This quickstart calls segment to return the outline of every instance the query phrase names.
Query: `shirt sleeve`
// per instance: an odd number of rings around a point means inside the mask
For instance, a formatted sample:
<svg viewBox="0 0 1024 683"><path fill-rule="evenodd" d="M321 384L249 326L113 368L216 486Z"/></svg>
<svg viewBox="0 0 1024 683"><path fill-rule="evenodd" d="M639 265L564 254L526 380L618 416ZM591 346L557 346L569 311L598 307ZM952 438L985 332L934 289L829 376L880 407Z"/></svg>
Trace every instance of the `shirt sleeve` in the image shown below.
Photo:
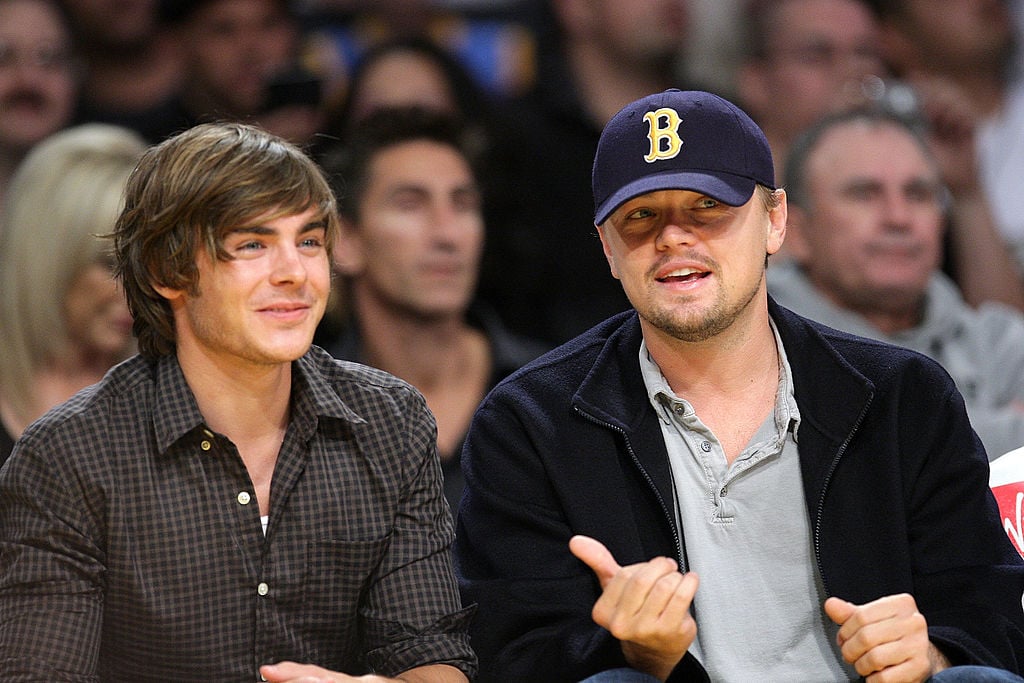
<svg viewBox="0 0 1024 683"><path fill-rule="evenodd" d="M469 645L468 626L474 608L462 608L452 566L450 550L454 535L451 512L443 495L441 467L436 448L436 429L434 420L421 396L411 392L401 419L405 441L398 450L407 460L398 506L387 550L361 609L364 621L368 663L373 670L393 676L414 667L430 664L448 664L460 668L470 679L475 675L476 659Z"/></svg>
<svg viewBox="0 0 1024 683"><path fill-rule="evenodd" d="M40 439L27 438L18 444L0 475L0 666L5 681L51 680L72 681L96 681L101 632L103 583L103 551L96 539L100 537L94 520L101 502L86 499L83 489L66 473L59 440L49 441L43 450Z"/></svg>
<svg viewBox="0 0 1024 683"><path fill-rule="evenodd" d="M618 503L603 496L620 482L612 475L601 490L591 489L582 476L573 482L554 482L549 452L566 448L587 448L582 440L569 447L551 425L555 418L541 410L528 414L521 401L501 389L492 393L477 412L462 456L468 484L459 513L456 553L457 570L464 598L480 606L471 629L474 647L480 659L480 681L534 680L561 681L579 680L599 671L627 666L618 642L592 620L591 610L601 591L592 572L569 552L567 544L573 533L584 531L567 518L566 506L580 503L585 496L607 509L618 509ZM562 483L581 493L566 502L555 489ZM606 470L597 471L597 462L579 463L592 477L608 475ZM574 512L589 518L583 502Z"/></svg>
<svg viewBox="0 0 1024 683"><path fill-rule="evenodd" d="M1024 618L1021 597L1024 586L1024 566L999 523L998 508L988 486L987 457L967 417L960 394L949 381L944 392L926 392L911 399L921 403L934 401L930 411L935 418L904 429L900 441L901 452L919 454L905 459L905 480L909 551L913 561L913 593L921 611L928 620L930 637L955 664L983 664L1021 671L1020 653L1024 651Z"/></svg>

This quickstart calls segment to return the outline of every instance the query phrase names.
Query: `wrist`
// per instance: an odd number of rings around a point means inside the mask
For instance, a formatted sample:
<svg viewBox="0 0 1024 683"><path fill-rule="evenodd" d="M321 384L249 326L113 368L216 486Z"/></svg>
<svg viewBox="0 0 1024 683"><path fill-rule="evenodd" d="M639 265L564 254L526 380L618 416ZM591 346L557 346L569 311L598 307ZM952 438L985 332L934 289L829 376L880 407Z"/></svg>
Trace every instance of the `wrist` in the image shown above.
<svg viewBox="0 0 1024 683"><path fill-rule="evenodd" d="M933 675L952 666L950 660L933 643L929 642L928 651L928 659L930 666L930 673Z"/></svg>
<svg viewBox="0 0 1024 683"><path fill-rule="evenodd" d="M666 681L684 655L685 651L680 655L667 655L632 643L622 642L622 649L626 660L630 667L654 677L661 681Z"/></svg>

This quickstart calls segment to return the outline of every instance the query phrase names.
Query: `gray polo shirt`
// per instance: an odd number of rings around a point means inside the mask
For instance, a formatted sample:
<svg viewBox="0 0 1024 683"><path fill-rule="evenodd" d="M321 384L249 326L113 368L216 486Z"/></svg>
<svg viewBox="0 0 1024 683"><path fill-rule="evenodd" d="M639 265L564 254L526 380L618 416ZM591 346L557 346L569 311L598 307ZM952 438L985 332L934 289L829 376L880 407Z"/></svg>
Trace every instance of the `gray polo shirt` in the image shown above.
<svg viewBox="0 0 1024 683"><path fill-rule="evenodd" d="M712 681L803 681L812 682L857 680L857 673L843 661L835 640L837 629L821 608L826 597L816 562L797 453L799 413L794 396L791 372L784 348L773 323L781 369L775 409L730 467L717 437L703 424L686 399L675 395L643 343L640 350L640 365L650 401L658 413L668 452L675 489L677 522L682 530L688 569L697 573L701 581L692 606L698 634L690 650L706 668Z"/></svg>

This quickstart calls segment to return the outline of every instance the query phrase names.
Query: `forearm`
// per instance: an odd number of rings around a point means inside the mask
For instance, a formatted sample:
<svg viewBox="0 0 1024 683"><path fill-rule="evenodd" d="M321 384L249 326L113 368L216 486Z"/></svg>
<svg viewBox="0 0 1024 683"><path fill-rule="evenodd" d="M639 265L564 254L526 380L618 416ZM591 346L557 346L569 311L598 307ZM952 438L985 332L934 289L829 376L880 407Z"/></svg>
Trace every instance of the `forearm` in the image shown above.
<svg viewBox="0 0 1024 683"><path fill-rule="evenodd" d="M33 454L23 452L15 463L10 461L0 484L0 599L0 659L5 674L17 671L28 679L42 680L59 670L68 680L95 681L101 634L104 601L102 553L90 536L81 531L90 528L88 520L75 514L89 506L71 494L65 499L44 499L37 493L49 490L73 491L72 487L55 478L55 468Z"/></svg>
<svg viewBox="0 0 1024 683"><path fill-rule="evenodd" d="M949 236L952 262L958 284L965 299L974 307L985 301L1000 302L1024 311L1024 279L1011 252L996 227L988 204L980 190L971 193L962 193L955 196Z"/></svg>
<svg viewBox="0 0 1024 683"><path fill-rule="evenodd" d="M66 681L92 682L96 680L96 669L99 655L101 610L97 599L90 595L47 596L26 590L20 595L5 594L0 603L0 659L5 681L28 680L49 680L55 671L60 671Z"/></svg>

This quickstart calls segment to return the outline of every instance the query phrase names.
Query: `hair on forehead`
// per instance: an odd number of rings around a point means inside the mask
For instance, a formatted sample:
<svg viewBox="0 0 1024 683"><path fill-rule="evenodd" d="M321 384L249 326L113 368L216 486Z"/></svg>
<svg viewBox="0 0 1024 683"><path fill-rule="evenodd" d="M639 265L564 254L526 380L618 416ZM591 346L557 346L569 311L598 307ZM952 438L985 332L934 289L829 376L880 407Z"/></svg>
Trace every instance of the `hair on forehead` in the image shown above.
<svg viewBox="0 0 1024 683"><path fill-rule="evenodd" d="M177 211L186 217L194 217L189 223L196 227L212 221L223 230L276 210L283 214L297 213L310 207L320 205L326 210L333 200L322 174L311 159L293 145L256 127L235 123L198 125L154 147L142 160L129 186L128 200L154 201L153 211Z"/></svg>
<svg viewBox="0 0 1024 683"><path fill-rule="evenodd" d="M196 293L198 281L197 258L202 250L223 261L230 258L223 247L223 237L228 231L279 217L297 215L313 209L326 226L326 246L329 252L339 230L334 196L323 172L311 158L292 144L257 127L239 123L210 123L193 127L148 150L127 183L124 207L114 231L116 273L122 282L133 315L141 353L152 356L164 355L174 351L173 317L165 300L155 289L159 286Z"/></svg>
<svg viewBox="0 0 1024 683"><path fill-rule="evenodd" d="M799 206L808 206L810 201L807 175L809 162L828 134L837 129L856 124L861 124L869 128L892 127L906 134L919 149L931 167L937 170L937 164L922 131L920 124L885 108L873 107L859 107L833 113L820 119L802 132L791 145L786 159L784 175L786 192L790 203Z"/></svg>
<svg viewBox="0 0 1024 683"><path fill-rule="evenodd" d="M479 149L472 137L474 133L459 116L416 106L382 107L355 124L346 140L326 153L323 162L339 199L341 215L358 222L360 204L366 190L372 164L381 152L403 144L421 141L433 142L450 148L465 159L475 177L479 177L479 159L475 150Z"/></svg>

